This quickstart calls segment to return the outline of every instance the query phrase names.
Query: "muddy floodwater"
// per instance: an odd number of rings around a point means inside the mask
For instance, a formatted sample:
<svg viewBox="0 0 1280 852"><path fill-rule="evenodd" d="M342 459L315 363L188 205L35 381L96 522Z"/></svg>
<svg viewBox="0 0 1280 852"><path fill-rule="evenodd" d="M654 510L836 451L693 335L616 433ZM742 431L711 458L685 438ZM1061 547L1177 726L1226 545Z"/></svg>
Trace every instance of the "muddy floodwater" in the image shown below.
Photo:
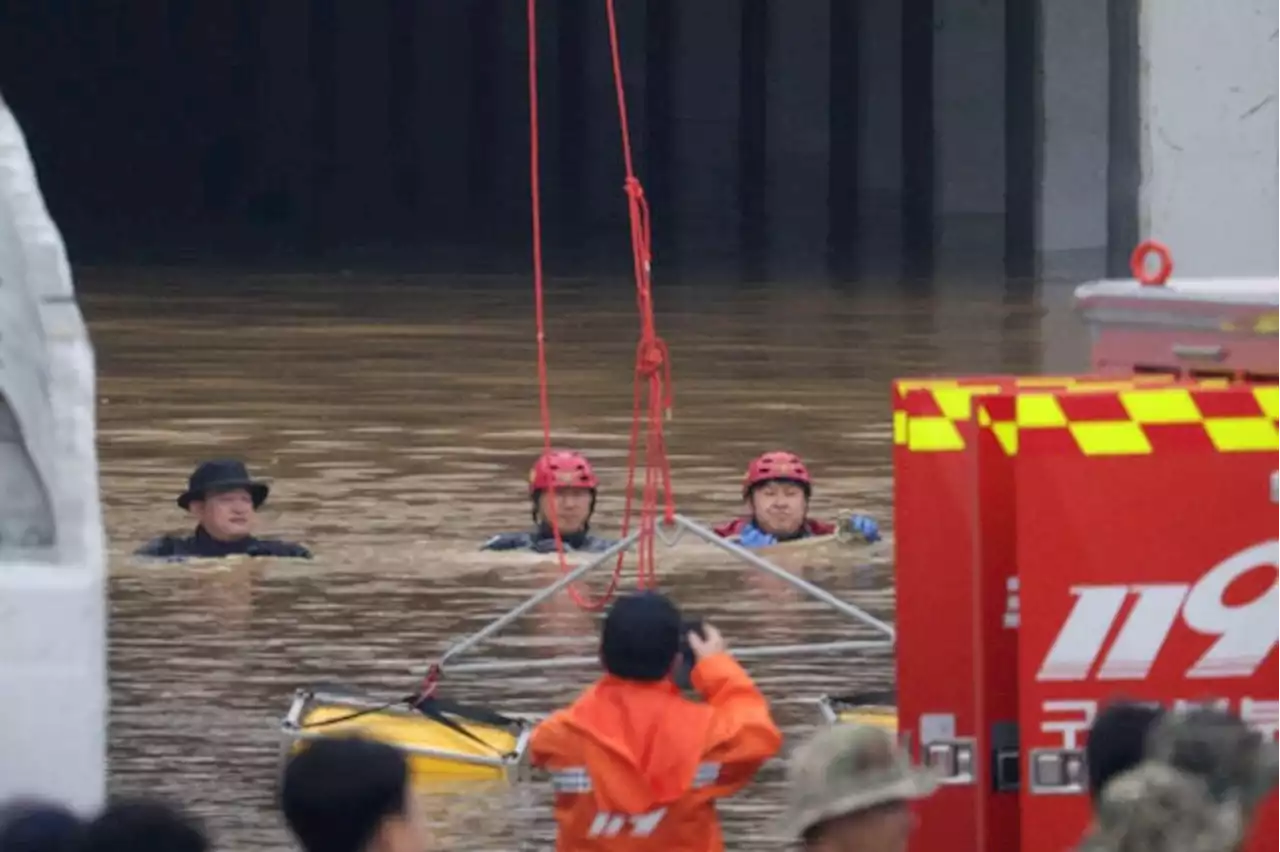
<svg viewBox="0 0 1280 852"><path fill-rule="evenodd" d="M334 681L391 696L410 688L429 660L557 576L554 562L537 556L477 553L483 538L527 524L526 471L540 446L531 291L525 280L189 273L151 270L80 272L99 368L101 482L111 551L110 790L168 795L205 817L221 849L286 849L290 843L271 804L279 757L278 721L298 686ZM879 517L889 546L872 551L832 544L781 554L778 562L885 619L893 615L889 382L898 375L1039 369L1040 319L1033 284L974 281L929 286L897 284L657 287L658 325L675 362L675 412L667 428L678 509L709 524L735 513L742 467L757 452L785 446L802 454L816 477L815 514L857 509ZM548 300L552 416L556 442L588 452L603 480L595 527L616 533L622 502L638 320L630 281L552 282ZM128 555L143 539L188 525L173 501L197 459L237 455L275 482L262 531L307 543L318 555L313 563L262 560L193 565L141 564ZM705 545L684 541L658 553L660 583L688 612L715 620L732 644L824 641L875 634ZM563 598L538 609L473 656L529 661L518 674L451 676L442 694L508 711L544 712L568 701L594 676L592 670L539 669L542 659L593 652L595 621ZM536 782L497 789L426 790L436 849L475 850L546 849L554 833L549 786ZM771 659L748 665L773 702L790 748L820 721L813 700L822 693L892 686L892 661L886 654ZM720 808L731 849L776 849L775 823L783 800L781 762L774 762L745 793Z"/></svg>

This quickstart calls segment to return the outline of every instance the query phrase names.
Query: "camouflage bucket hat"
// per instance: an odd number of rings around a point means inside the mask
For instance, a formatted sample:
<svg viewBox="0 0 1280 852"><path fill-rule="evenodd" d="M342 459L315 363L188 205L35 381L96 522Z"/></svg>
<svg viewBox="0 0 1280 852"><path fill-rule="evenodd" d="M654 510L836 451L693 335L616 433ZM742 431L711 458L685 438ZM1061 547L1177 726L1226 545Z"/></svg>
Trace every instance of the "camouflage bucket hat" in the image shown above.
<svg viewBox="0 0 1280 852"><path fill-rule="evenodd" d="M788 763L788 807L784 818L787 837L799 838L819 823L893 802L925 798L935 790L938 782L932 773L911 764L890 733L876 726L857 724L839 724L822 730L795 751Z"/></svg>
<svg viewBox="0 0 1280 852"><path fill-rule="evenodd" d="M1198 708L1168 714L1149 732L1146 750L1149 759L1162 762L1200 779L1214 800L1220 803L1230 800L1240 803L1247 815L1276 787L1280 766L1276 743L1251 728L1237 716L1215 708Z"/></svg>
<svg viewBox="0 0 1280 852"><path fill-rule="evenodd" d="M1094 825L1077 852L1221 852L1237 848L1243 837L1244 821L1238 804L1216 802L1201 779L1162 763L1148 761L1116 777L1107 785L1098 802Z"/></svg>

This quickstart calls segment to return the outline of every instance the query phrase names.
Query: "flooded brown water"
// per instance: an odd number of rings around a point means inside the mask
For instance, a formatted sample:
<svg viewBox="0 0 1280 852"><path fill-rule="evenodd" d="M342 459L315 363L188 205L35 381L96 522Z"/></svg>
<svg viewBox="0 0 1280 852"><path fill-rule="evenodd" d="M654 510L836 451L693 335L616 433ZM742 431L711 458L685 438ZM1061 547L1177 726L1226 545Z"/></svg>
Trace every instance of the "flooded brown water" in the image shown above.
<svg viewBox="0 0 1280 852"><path fill-rule="evenodd" d="M525 527L527 468L540 446L530 288L522 280L436 280L359 276L254 276L88 270L79 276L99 362L101 484L111 547L111 652L110 790L168 795L205 817L221 849L286 849L290 842L271 806L280 744L276 727L295 687L334 681L393 696L412 686L428 661L553 578L558 569L542 557L477 553L487 535ZM896 375L1039 369L1040 317L1030 284L957 283L915 296L899 285L658 288L659 325L674 358L676 403L668 434L679 509L710 524L735 513L741 469L753 454L783 445L803 454L816 475L815 513L855 508L873 513L892 541L888 384ZM596 527L615 533L622 502L637 321L630 282L554 282L547 301L555 442L587 451L604 480ZM149 536L188 526L173 501L197 459L236 454L276 483L263 518L265 533L305 541L319 556L313 563L141 564L128 553ZM683 542L659 554L661 583L688 611L716 620L732 644L801 642L874 635L704 545ZM539 670L540 659L593 651L594 620L563 600L537 610L475 655L529 660L519 676L456 675L444 694L510 711L544 712L570 700L595 674L587 670ZM507 789L427 792L436 848L463 850L541 849L553 836L549 787L535 782ZM892 659L870 654L757 661L748 666L772 699L790 748L819 722L813 699L826 692L892 686ZM882 618L893 619L890 556L831 544L778 556L778 561ZM772 833L782 800L780 761L773 763L745 793L721 807L731 849L778 849Z"/></svg>

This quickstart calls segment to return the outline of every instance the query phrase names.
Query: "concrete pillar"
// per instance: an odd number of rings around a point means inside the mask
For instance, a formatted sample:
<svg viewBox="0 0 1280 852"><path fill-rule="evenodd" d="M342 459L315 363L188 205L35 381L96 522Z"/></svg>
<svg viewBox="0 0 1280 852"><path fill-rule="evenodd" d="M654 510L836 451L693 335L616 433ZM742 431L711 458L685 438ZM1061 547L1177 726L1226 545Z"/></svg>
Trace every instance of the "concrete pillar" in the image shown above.
<svg viewBox="0 0 1280 852"><path fill-rule="evenodd" d="M902 61L902 0L861 0L858 27L858 180L858 229L862 248L861 269L868 274L895 275L902 269Z"/></svg>
<svg viewBox="0 0 1280 852"><path fill-rule="evenodd" d="M475 141L472 137L473 125L469 118L475 83L472 75L458 71L471 34L469 10L458 3L423 3L416 6L414 49L415 74L414 97L409 107L410 136L419 147L413 157L424 226L438 237L451 235L462 226L468 209L468 149Z"/></svg>
<svg viewBox="0 0 1280 852"><path fill-rule="evenodd" d="M692 269L734 256L738 251L739 223L739 52L741 40L741 0L702 0L696 3L680 2L673 8L676 45L671 55L674 66L671 82L671 201L669 210L655 210L655 215L674 220L665 226L685 267Z"/></svg>
<svg viewBox="0 0 1280 852"><path fill-rule="evenodd" d="M1036 285L1035 304L1041 315L1039 327L1040 359L1037 372L1052 375L1063 375L1088 373L1090 364L1090 333L1075 308L1075 292L1080 279L1072 280L1064 277L1058 280L1039 280Z"/></svg>
<svg viewBox="0 0 1280 852"><path fill-rule="evenodd" d="M392 158L389 144L390 74L387 33L387 9L385 4L356 4L335 2L334 59L334 138L333 183L337 203L336 218L341 224L343 238L377 236L386 217L386 201L390 194Z"/></svg>
<svg viewBox="0 0 1280 852"><path fill-rule="evenodd" d="M494 212L497 224L512 235L516 245L528 245L530 224L528 107L529 101L527 58L527 18L524 4L499 2L491 7L496 17L497 39L492 53L486 61L496 66L497 74L491 95L495 101L494 123L488 130L496 136L493 145L493 160L487 165L495 172L491 208ZM548 112L553 91L556 44L547 36L547 30L540 27L538 32L544 36L539 43L540 73L540 93L544 93L549 103L540 103L540 121L545 125L541 130L552 152L554 128Z"/></svg>
<svg viewBox="0 0 1280 852"><path fill-rule="evenodd" d="M0 99L0 334L0 495L0 679L6 695L0 709L0 802L19 795L51 798L87 815L101 806L105 795L108 686L106 672L106 566L95 441L95 369L92 348L75 298L67 256L59 232L47 213L21 129L5 103Z"/></svg>
<svg viewBox="0 0 1280 852"><path fill-rule="evenodd" d="M1179 276L1274 276L1277 271L1277 5L1275 0L1237 0L1228 4L1183 0L1146 0L1140 5L1139 42L1143 73L1140 84L1141 124L1139 128L1142 183L1139 192L1139 229L1142 237L1160 240L1170 247Z"/></svg>
<svg viewBox="0 0 1280 852"><path fill-rule="evenodd" d="M1037 249L1042 277L1083 280L1102 275L1105 270L1108 229L1107 208L1109 136L1108 0L1074 0L1068 3L1039 0L1041 90L1040 177L1036 195Z"/></svg>
<svg viewBox="0 0 1280 852"><path fill-rule="evenodd" d="M771 256L770 270L774 275L818 276L825 272L830 222L828 199L830 152L830 0L794 0L784 5L767 4L767 76L765 82L765 208L768 216L767 239ZM785 269L778 261L786 259Z"/></svg>
<svg viewBox="0 0 1280 852"><path fill-rule="evenodd" d="M937 218L935 266L939 274L968 269L1003 269L1005 164L1004 85L1004 3L996 0L934 0L933 77L935 145L935 214Z"/></svg>
<svg viewBox="0 0 1280 852"><path fill-rule="evenodd" d="M467 196L468 214L463 232L473 239L491 241L500 237L504 242L519 235L526 245L529 226L529 139L528 128L527 31L524 5L491 0L477 0L463 5L468 15L467 46L461 53L466 67L449 69L446 73L470 77L467 106Z"/></svg>
<svg viewBox="0 0 1280 852"><path fill-rule="evenodd" d="M592 227L618 227L622 245L629 245L627 226L627 198L624 191L625 177L617 100L612 67L605 5L601 2L587 2L583 7L583 103L565 105L565 109L582 110L586 140L584 155L585 186L590 188L583 198L568 199L568 203L585 205ZM615 3L620 51L622 62L634 168L642 183L647 186L644 167L646 82L646 22L647 4L643 2Z"/></svg>
<svg viewBox="0 0 1280 852"><path fill-rule="evenodd" d="M257 190L261 214L273 219L284 218L300 222L311 203L310 171L312 88L309 77L309 21L310 3L305 0L283 0L261 6L258 52L258 151L260 166L257 175Z"/></svg>

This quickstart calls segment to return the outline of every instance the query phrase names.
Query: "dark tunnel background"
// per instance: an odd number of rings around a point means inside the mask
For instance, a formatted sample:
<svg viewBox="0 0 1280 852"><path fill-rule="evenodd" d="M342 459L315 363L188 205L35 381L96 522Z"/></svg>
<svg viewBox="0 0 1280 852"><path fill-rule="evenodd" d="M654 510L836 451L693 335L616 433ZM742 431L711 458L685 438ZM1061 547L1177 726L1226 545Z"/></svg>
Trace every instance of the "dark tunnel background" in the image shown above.
<svg viewBox="0 0 1280 852"><path fill-rule="evenodd" d="M525 2L518 0L262 0L85 2L6 0L0 3L0 89L24 126L48 203L78 262L156 262L398 265L425 271L525 272L529 269L528 106ZM928 275L937 234L932 0L902 0L892 37L899 39L900 108L881 115L868 107L859 46L868 43L864 0L617 1L637 169L653 208L655 267L666 272L733 277L853 276L876 269L883 255L909 275ZM603 0L546 0L539 4L543 204L549 274L622 274L630 267L623 172ZM992 272L1022 275L1030 266L1033 235L1035 3L1006 0L1004 74L989 90L1005 111L1004 233L987 257ZM858 156L876 122L898 122L900 204L868 208ZM784 16L800 15L830 38L812 53L780 50L770 34ZM788 144L809 125L821 140Z"/></svg>

